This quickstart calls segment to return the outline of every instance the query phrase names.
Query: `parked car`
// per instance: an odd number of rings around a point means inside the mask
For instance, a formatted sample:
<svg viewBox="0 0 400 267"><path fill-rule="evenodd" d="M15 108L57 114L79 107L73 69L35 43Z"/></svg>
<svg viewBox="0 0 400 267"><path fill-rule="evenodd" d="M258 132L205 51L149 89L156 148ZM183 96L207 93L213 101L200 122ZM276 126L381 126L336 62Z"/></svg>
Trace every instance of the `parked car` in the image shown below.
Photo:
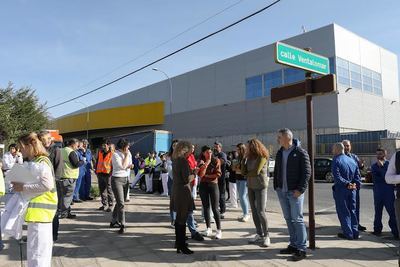
<svg viewBox="0 0 400 267"><path fill-rule="evenodd" d="M373 178L371 168L369 167L366 171L365 177L362 178L362 182L365 183L373 183Z"/></svg>
<svg viewBox="0 0 400 267"><path fill-rule="evenodd" d="M275 165L275 160L271 158L270 157L268 164L268 172L270 177L273 177Z"/></svg>
<svg viewBox="0 0 400 267"><path fill-rule="evenodd" d="M333 175L331 169L332 159L330 158L324 158L320 157L322 158L315 158L314 163L315 180L323 180L327 182L332 183L334 180Z"/></svg>

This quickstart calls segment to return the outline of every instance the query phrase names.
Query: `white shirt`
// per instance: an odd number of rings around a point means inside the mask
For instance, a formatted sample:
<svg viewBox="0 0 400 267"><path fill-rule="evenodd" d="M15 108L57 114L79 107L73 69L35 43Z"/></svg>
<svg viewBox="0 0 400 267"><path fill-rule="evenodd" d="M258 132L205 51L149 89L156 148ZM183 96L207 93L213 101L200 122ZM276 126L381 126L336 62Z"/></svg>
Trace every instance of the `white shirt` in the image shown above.
<svg viewBox="0 0 400 267"><path fill-rule="evenodd" d="M14 165L16 163L22 164L23 162L23 160L21 156L15 156L15 157L10 153L12 152L8 152L4 154L2 161L2 169L7 171L11 169Z"/></svg>
<svg viewBox="0 0 400 267"><path fill-rule="evenodd" d="M155 170L157 171L161 171L160 170L162 166L162 162L161 158L157 156L156 159L156 165L154 166L156 166Z"/></svg>
<svg viewBox="0 0 400 267"><path fill-rule="evenodd" d="M128 157L129 157L128 162L128 166L133 164L131 152L130 154L129 152ZM130 177L131 171L131 170L129 167L127 170L127 175L125 176Z"/></svg>
<svg viewBox="0 0 400 267"><path fill-rule="evenodd" d="M396 153L394 153L389 162L388 169L386 173L385 178L386 183L391 184L399 184L400 182L400 175L397 175L396 172L396 168L395 164L396 158ZM399 151L398 153L400 153Z"/></svg>
<svg viewBox="0 0 400 267"><path fill-rule="evenodd" d="M172 160L168 155L167 160L167 166L168 174L171 179L173 179L173 175L172 164Z"/></svg>
<svg viewBox="0 0 400 267"><path fill-rule="evenodd" d="M117 150L112 156L112 165L113 169L112 172L112 176L117 177L128 177L128 173L126 172L130 169L128 168L123 168L122 164L125 158L124 154L121 152ZM129 151L128 156L131 159L128 159L128 165L130 161L131 163L132 161L132 156L130 152Z"/></svg>

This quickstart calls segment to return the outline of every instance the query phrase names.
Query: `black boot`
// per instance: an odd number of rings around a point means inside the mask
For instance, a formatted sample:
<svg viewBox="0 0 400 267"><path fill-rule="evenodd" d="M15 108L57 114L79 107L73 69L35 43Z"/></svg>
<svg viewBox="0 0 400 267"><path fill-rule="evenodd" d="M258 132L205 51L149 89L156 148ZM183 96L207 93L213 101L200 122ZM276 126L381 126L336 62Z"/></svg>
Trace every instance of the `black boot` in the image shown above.
<svg viewBox="0 0 400 267"><path fill-rule="evenodd" d="M124 234L125 233L125 229L124 224L123 226L121 223L120 228L118 232L120 234Z"/></svg>
<svg viewBox="0 0 400 267"><path fill-rule="evenodd" d="M176 223L175 225L176 233L176 237L177 253L188 254L193 254L193 251L190 250L187 245L185 241L186 231L186 226L185 224L183 225Z"/></svg>

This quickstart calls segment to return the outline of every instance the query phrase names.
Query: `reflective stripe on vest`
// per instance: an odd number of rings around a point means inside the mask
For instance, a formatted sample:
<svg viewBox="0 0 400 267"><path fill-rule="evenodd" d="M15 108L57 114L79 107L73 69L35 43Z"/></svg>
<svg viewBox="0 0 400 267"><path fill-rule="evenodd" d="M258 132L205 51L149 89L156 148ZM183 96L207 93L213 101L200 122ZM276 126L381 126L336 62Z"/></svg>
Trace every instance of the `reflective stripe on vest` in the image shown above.
<svg viewBox="0 0 400 267"><path fill-rule="evenodd" d="M45 192L37 197L32 198L29 202L27 210L25 217L25 222L33 222L48 223L52 222L56 212L57 208L58 199L55 184L55 179L53 174L54 188L50 191ZM50 161L47 157L41 156L34 160L35 162L47 164L52 169L52 165Z"/></svg>
<svg viewBox="0 0 400 267"><path fill-rule="evenodd" d="M57 204L50 204L38 203L34 203L30 202L28 205L28 208L35 208L52 209L57 209Z"/></svg>
<svg viewBox="0 0 400 267"><path fill-rule="evenodd" d="M111 152L107 153L105 159L102 152L103 151L99 151L98 157L98 161L96 171L98 173L103 173L107 174L111 173L112 155L113 153Z"/></svg>
<svg viewBox="0 0 400 267"><path fill-rule="evenodd" d="M63 162L63 171L61 177L64 178L78 179L79 175L79 168L77 168L73 167L69 159L69 156L71 152L75 153L75 152L72 148L68 147L65 147L61 149L62 158Z"/></svg>

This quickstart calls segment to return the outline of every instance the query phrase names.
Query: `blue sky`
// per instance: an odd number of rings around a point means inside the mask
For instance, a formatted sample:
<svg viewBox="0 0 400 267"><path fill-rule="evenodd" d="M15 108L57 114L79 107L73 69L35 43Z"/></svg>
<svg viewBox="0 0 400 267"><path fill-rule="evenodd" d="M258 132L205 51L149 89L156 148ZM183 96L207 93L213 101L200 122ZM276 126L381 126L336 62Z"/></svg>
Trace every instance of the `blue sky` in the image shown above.
<svg viewBox="0 0 400 267"><path fill-rule="evenodd" d="M200 1L176 0L123 0L107 1L103 0L67 1L41 0L2 0L0 4L0 86L5 87L10 80L18 87L28 85L37 90L41 102L47 102L49 106L94 88L179 48L272 2L272 0L204 0ZM320 0L283 0L271 9L154 66L163 70L171 76L178 75L185 72L294 35L300 34L302 25L311 30L334 22L400 55L400 0L365 1L359 0L338 0L334 1ZM102 101L164 79L161 73L154 72L149 68L120 82L79 100L89 105ZM196 28L141 58L111 73L111 71L146 51L231 5L233 7ZM56 117L82 108L82 104L71 103L49 110L52 116Z"/></svg>

